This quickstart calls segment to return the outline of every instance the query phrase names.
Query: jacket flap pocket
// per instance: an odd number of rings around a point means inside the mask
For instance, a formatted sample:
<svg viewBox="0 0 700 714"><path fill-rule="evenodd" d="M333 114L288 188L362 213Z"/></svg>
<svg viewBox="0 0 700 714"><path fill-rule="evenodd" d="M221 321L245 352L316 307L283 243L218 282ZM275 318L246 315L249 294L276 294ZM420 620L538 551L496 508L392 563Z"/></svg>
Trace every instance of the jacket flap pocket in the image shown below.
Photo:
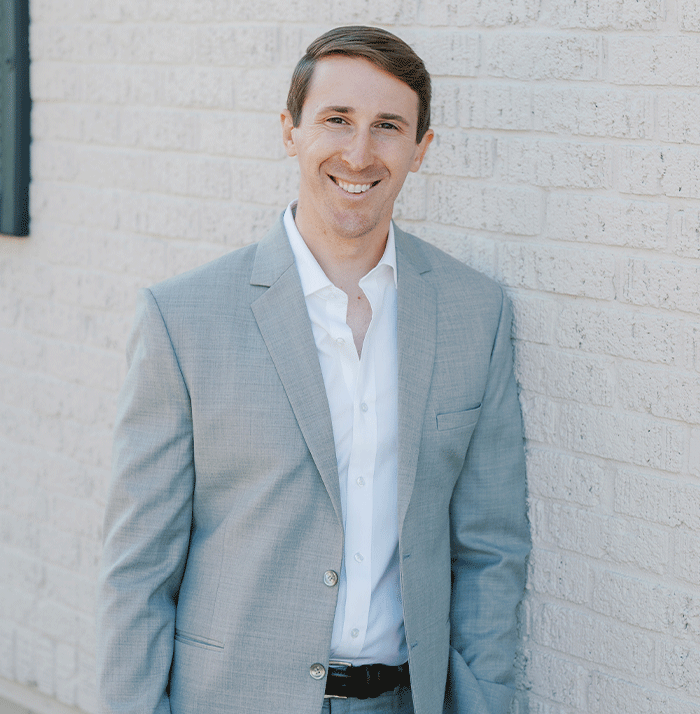
<svg viewBox="0 0 700 714"><path fill-rule="evenodd" d="M446 430L462 428L466 428L475 425L479 416L481 405L468 410L437 414L437 430Z"/></svg>
<svg viewBox="0 0 700 714"><path fill-rule="evenodd" d="M218 650L224 648L224 644L218 641L190 634L177 629L175 631L175 640L176 640L182 643L202 647L208 649L214 649Z"/></svg>

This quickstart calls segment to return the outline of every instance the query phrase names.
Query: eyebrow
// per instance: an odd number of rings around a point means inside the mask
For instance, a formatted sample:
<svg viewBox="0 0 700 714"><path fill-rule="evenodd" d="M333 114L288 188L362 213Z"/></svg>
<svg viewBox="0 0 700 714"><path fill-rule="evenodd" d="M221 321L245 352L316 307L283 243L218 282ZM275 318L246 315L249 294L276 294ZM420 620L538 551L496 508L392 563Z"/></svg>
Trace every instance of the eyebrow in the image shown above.
<svg viewBox="0 0 700 714"><path fill-rule="evenodd" d="M351 107L343 106L331 106L322 107L317 113L320 114L331 112L340 114L351 115L356 111ZM392 113L381 113L377 115L378 119L394 121L401 123L407 126L410 126L410 122L400 115Z"/></svg>

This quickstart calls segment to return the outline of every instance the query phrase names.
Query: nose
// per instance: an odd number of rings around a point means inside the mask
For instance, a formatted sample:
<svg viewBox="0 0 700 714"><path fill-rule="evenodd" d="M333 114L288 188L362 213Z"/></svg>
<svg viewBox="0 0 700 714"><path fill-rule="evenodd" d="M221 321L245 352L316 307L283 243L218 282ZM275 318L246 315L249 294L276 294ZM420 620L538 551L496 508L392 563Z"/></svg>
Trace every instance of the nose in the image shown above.
<svg viewBox="0 0 700 714"><path fill-rule="evenodd" d="M372 139L369 129L357 129L348 140L342 151L342 160L354 171L359 171L366 168L371 165L373 161L372 148Z"/></svg>

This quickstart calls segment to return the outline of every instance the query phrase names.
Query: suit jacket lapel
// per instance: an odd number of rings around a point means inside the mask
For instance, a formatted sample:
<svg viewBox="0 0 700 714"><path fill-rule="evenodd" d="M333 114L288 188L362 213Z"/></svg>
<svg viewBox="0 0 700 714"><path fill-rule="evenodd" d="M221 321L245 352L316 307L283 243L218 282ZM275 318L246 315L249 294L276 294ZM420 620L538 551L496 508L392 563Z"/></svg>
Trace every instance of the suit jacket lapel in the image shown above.
<svg viewBox="0 0 700 714"><path fill-rule="evenodd" d="M315 343L304 297L292 253L281 220L258 245L250 283L268 288L251 306L259 328L285 390L307 445L329 494L338 517L342 521L338 473L330 413Z"/></svg>
<svg viewBox="0 0 700 714"><path fill-rule="evenodd" d="M436 344L437 302L434 288L423 276L432 269L414 238L395 227L397 255L398 293L397 297L398 365L398 520L400 534L414 485L427 399L431 383Z"/></svg>

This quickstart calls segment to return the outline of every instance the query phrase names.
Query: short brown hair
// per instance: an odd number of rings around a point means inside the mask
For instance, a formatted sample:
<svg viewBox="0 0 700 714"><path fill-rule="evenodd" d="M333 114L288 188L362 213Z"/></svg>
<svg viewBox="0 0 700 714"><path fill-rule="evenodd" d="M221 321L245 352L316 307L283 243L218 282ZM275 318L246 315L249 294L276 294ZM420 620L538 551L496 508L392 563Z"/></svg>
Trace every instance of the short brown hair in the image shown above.
<svg viewBox="0 0 700 714"><path fill-rule="evenodd" d="M364 58L409 86L418 95L419 105L416 142L420 143L430 124L431 80L423 62L408 44L388 31L379 28L363 26L344 26L330 30L319 37L308 46L306 53L299 61L293 73L287 100L287 107L292 117L294 127L299 126L303 107L316 63L321 59L330 55L343 55Z"/></svg>

